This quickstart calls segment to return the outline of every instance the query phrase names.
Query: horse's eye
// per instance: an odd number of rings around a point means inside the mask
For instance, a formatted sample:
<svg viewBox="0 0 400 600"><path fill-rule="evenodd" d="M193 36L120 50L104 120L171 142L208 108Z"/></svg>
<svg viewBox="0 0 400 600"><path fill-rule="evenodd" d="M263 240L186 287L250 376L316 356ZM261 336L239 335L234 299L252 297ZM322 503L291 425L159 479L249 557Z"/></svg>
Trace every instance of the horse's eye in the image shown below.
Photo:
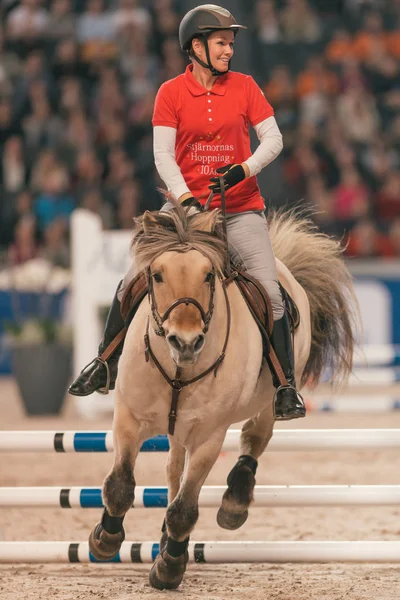
<svg viewBox="0 0 400 600"><path fill-rule="evenodd" d="M205 282L207 283L211 283L212 280L214 276L214 274L211 270L210 272L208 272L205 278Z"/></svg>
<svg viewBox="0 0 400 600"><path fill-rule="evenodd" d="M157 283L161 283L163 282L163 278L161 273L159 272L157 272L152 275L155 282Z"/></svg>

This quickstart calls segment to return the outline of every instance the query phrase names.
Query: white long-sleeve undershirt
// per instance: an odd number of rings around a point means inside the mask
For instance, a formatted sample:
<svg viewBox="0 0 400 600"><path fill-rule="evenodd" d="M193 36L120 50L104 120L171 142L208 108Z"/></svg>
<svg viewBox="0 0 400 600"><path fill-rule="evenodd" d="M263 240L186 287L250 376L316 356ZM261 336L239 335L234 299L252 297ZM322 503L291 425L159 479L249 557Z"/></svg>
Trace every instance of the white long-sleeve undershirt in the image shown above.
<svg viewBox="0 0 400 600"><path fill-rule="evenodd" d="M153 144L155 163L158 172L167 187L168 191L177 199L184 194L191 193L183 177L180 169L176 161L176 129L171 127L161 126L155 126L153 133ZM279 155L283 147L282 136L276 122L275 118L272 116L257 124L254 128L260 143L253 155L248 158L244 163L248 166L250 173L250 177L256 175Z"/></svg>

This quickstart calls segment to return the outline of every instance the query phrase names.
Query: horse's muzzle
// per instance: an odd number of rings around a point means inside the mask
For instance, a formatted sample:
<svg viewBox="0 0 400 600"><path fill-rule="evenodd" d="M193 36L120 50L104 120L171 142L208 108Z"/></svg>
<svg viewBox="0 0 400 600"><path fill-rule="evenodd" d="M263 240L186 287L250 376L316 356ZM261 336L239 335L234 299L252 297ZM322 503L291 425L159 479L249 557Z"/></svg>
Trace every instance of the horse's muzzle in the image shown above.
<svg viewBox="0 0 400 600"><path fill-rule="evenodd" d="M197 360L197 358L204 346L205 340L205 335L201 333L196 336L190 341L181 339L177 334L169 334L166 339L169 345L173 359L178 366L184 366L194 364Z"/></svg>

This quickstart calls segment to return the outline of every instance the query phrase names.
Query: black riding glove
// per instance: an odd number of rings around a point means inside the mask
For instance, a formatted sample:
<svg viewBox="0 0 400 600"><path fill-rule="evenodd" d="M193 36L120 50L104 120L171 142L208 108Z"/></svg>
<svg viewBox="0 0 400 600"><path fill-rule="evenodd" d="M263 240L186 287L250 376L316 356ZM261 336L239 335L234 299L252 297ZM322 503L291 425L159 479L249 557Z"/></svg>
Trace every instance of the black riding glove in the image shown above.
<svg viewBox="0 0 400 600"><path fill-rule="evenodd" d="M241 165L237 164L229 164L219 168L215 171L222 175L224 180L225 186L225 191L230 189L242 181L246 178L246 174L244 169ZM215 193L220 194L221 192L221 188L219 179L220 178L216 177L209 180L214 184L208 187Z"/></svg>
<svg viewBox="0 0 400 600"><path fill-rule="evenodd" d="M203 211L203 207L199 201L192 196L191 196L182 201L181 204L182 207L190 207L190 209L188 213L190 215L195 214L195 212L201 212Z"/></svg>

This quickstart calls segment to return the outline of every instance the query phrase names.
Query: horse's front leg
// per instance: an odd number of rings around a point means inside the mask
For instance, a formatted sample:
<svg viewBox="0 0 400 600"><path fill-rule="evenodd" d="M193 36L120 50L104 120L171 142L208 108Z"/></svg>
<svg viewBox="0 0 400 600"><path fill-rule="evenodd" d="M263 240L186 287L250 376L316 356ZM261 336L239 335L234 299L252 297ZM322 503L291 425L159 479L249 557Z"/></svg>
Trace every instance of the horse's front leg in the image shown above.
<svg viewBox="0 0 400 600"><path fill-rule="evenodd" d="M135 481L133 471L137 456L146 434L133 417L129 409L124 405L120 403L115 406L113 429L114 449L114 461L113 466L103 483L103 500L105 507L101 521L93 529L89 537L89 549L97 560L108 560L116 556L125 537L123 522L125 515L132 506L134 501Z"/></svg>
<svg viewBox="0 0 400 600"><path fill-rule="evenodd" d="M220 527L231 530L238 529L248 519L248 509L253 499L253 494L256 481L255 476L259 458L265 449L271 438L273 433L274 418L271 405L263 411L246 422L242 429L240 441L240 457L229 474L227 480L228 488L224 493L221 505L217 515L217 521Z"/></svg>
<svg viewBox="0 0 400 600"><path fill-rule="evenodd" d="M181 484L181 479L185 465L186 449L182 446L176 443L173 436L169 436L169 441L170 449L168 455L167 466L166 473L167 471L168 493L168 504L171 504L177 495ZM167 541L166 521L164 519L162 527L162 534L160 542L160 548L163 548Z"/></svg>
<svg viewBox="0 0 400 600"><path fill-rule="evenodd" d="M188 550L189 536L197 521L199 513L198 506L198 500L201 488L206 478L220 453L225 436L226 431L222 430L215 434L205 443L198 444L191 442L192 446L188 450L188 461L179 490L174 499L168 506L165 522L166 527L160 542L160 552L150 572L150 584L157 589L176 589L182 581L188 559Z"/></svg>
<svg viewBox="0 0 400 600"><path fill-rule="evenodd" d="M171 504L177 495L181 484L181 478L184 470L186 454L186 451L184 447L176 443L173 436L169 436L170 449L168 454L167 467L168 495L168 504Z"/></svg>

